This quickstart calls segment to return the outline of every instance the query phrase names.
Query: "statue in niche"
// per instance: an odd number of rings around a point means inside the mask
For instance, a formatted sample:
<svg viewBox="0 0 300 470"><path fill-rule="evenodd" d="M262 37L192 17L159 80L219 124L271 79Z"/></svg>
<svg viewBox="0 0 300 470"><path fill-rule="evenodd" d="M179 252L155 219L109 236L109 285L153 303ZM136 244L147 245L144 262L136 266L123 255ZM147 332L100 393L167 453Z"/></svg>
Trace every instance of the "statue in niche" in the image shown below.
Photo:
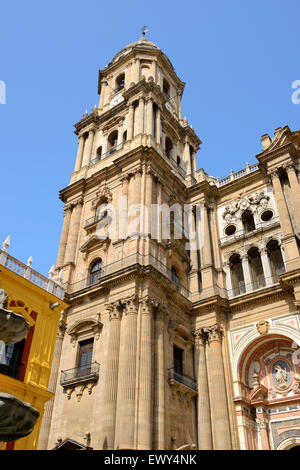
<svg viewBox="0 0 300 470"><path fill-rule="evenodd" d="M289 380L289 376L290 374L288 366L282 361L277 361L273 366L273 379L276 385L280 388L284 388L288 386Z"/></svg>

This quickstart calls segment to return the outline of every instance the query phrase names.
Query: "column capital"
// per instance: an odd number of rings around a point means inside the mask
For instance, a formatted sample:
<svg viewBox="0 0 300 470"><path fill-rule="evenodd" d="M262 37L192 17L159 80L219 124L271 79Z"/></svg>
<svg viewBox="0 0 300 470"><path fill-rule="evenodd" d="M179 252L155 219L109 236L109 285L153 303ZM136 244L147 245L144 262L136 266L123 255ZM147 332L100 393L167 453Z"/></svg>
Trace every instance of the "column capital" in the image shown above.
<svg viewBox="0 0 300 470"><path fill-rule="evenodd" d="M66 213L71 211L73 207L73 204L71 203L69 203L65 205L63 209L64 213L65 216L66 214Z"/></svg>
<svg viewBox="0 0 300 470"><path fill-rule="evenodd" d="M223 333L223 329L220 324L216 324L209 327L203 328L203 331L207 336L208 343L215 342L220 342L222 341Z"/></svg>
<svg viewBox="0 0 300 470"><path fill-rule="evenodd" d="M125 309L125 315L132 314L137 314L138 312L138 300L136 295L135 294L123 300L122 303L124 305Z"/></svg>
<svg viewBox="0 0 300 470"><path fill-rule="evenodd" d="M256 418L256 422L258 425L259 429L268 429L268 423L267 419L263 417L258 417L260 418Z"/></svg>
<svg viewBox="0 0 300 470"><path fill-rule="evenodd" d="M84 201L83 198L83 196L81 196L73 202L73 205L74 207L78 206L82 206Z"/></svg>
<svg viewBox="0 0 300 470"><path fill-rule="evenodd" d="M249 255L248 254L245 254L241 255L241 261L244 262L248 262L249 260Z"/></svg>
<svg viewBox="0 0 300 470"><path fill-rule="evenodd" d="M156 299L152 298L148 295L147 295L138 300L141 306L141 313L143 314L147 314L152 315L153 311L159 307L159 303Z"/></svg>
<svg viewBox="0 0 300 470"><path fill-rule="evenodd" d="M109 319L110 321L114 319L121 320L122 314L122 305L120 301L117 301L106 305L106 309L108 310L109 314Z"/></svg>
<svg viewBox="0 0 300 470"><path fill-rule="evenodd" d="M268 173L271 179L271 180L276 179L278 179L280 175L280 172L279 167L277 167L272 169L271 169L269 173Z"/></svg>
<svg viewBox="0 0 300 470"><path fill-rule="evenodd" d="M205 346L205 345L207 341L207 336L201 327L193 332L193 336L195 337L195 344L198 345Z"/></svg>
<svg viewBox="0 0 300 470"><path fill-rule="evenodd" d="M294 162L290 161L287 162L282 165L282 167L287 173L291 172L295 172L296 169L295 166Z"/></svg>

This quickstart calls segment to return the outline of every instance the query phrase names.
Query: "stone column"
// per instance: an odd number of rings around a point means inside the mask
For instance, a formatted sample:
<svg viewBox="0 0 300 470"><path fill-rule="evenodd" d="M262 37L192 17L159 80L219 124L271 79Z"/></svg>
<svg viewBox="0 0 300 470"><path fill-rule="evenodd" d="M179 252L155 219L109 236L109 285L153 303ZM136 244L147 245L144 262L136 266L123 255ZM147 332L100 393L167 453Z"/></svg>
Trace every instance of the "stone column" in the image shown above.
<svg viewBox="0 0 300 470"><path fill-rule="evenodd" d="M186 166L186 173L187 175L191 175L191 162L190 147L188 142L185 142L184 149L184 159Z"/></svg>
<svg viewBox="0 0 300 470"><path fill-rule="evenodd" d="M223 268L225 272L226 276L226 286L229 298L233 296L233 290L232 283L230 266L230 262L228 261L223 264Z"/></svg>
<svg viewBox="0 0 300 470"><path fill-rule="evenodd" d="M218 324L202 329L208 335L207 361L207 366L209 381L209 389L211 409L211 416L213 440L213 446L214 450L227 450L231 449L231 437L226 388L222 350L222 338L223 334L222 329Z"/></svg>
<svg viewBox="0 0 300 470"><path fill-rule="evenodd" d="M137 345L137 319L138 307L136 297L133 296L125 300L125 309L123 315L121 330L120 349L120 355L118 379L118 399L116 415L116 426L115 449L134 449L135 408L136 402L136 367Z"/></svg>
<svg viewBox="0 0 300 470"><path fill-rule="evenodd" d="M291 189L296 206L295 205L296 213L298 216L300 205L300 187L298 179L295 171L295 167L293 163L288 163L285 168L287 173Z"/></svg>
<svg viewBox="0 0 300 470"><path fill-rule="evenodd" d="M207 370L205 352L205 348L206 338L202 330L195 331L195 362L197 365L197 378L198 392L197 409L198 431L198 450L213 450L211 422L210 407L208 384Z"/></svg>
<svg viewBox="0 0 300 470"><path fill-rule="evenodd" d="M134 109L133 104L130 104L128 114L128 121L127 136L127 140L131 141L133 137L134 119Z"/></svg>
<svg viewBox="0 0 300 470"><path fill-rule="evenodd" d="M51 369L48 388L49 391L54 394L55 392L58 377L61 354L64 337L66 329L66 311L62 311L61 317L58 328L55 347ZM50 432L52 414L54 403L54 395L45 405L45 409L43 417L39 436L38 449L41 450L47 450L48 441Z"/></svg>
<svg viewBox="0 0 300 470"><path fill-rule="evenodd" d="M282 232L284 236L288 236L293 234L293 230L288 211L279 176L278 170L276 170L271 173L272 182L276 201L278 210L279 216Z"/></svg>
<svg viewBox="0 0 300 470"><path fill-rule="evenodd" d="M103 441L99 444L103 447L101 448L110 450L114 448L116 417L117 395L118 383L119 361L120 339L120 334L122 311L121 302L117 301L107 306L109 313L110 326L109 329L109 337L107 355L107 363L105 375L105 386L104 393L103 414L102 419L103 425Z"/></svg>
<svg viewBox="0 0 300 470"><path fill-rule="evenodd" d="M135 136L140 134L144 132L144 98L140 98L139 100L139 104L136 110L135 115L135 119L134 134Z"/></svg>
<svg viewBox="0 0 300 470"><path fill-rule="evenodd" d="M148 135L152 135L153 123L153 103L152 99L149 98L146 103L146 134Z"/></svg>
<svg viewBox="0 0 300 470"><path fill-rule="evenodd" d="M70 229L68 235L66 250L65 255L64 264L69 263L75 263L76 251L79 231L81 216L83 201L82 197L75 202L71 217L70 225Z"/></svg>
<svg viewBox="0 0 300 470"><path fill-rule="evenodd" d="M273 276L270 264L270 260L266 248L260 250L261 259L263 268L264 275L266 283L266 285L271 285L273 282L272 276L273 278Z"/></svg>
<svg viewBox="0 0 300 470"><path fill-rule="evenodd" d="M270 446L268 432L268 423L266 419L267 418L261 417L256 418L256 419L261 437L262 450L270 450Z"/></svg>
<svg viewBox="0 0 300 470"><path fill-rule="evenodd" d="M140 61L139 59L135 59L133 64L132 71L132 83L133 81L136 85L139 82L140 78Z"/></svg>
<svg viewBox="0 0 300 470"><path fill-rule="evenodd" d="M118 211L119 215L118 228L118 238L123 240L126 239L127 235L127 231L128 209L128 193L129 179L130 179L128 174L124 175L120 180L122 184L122 205L119 198L119 206Z"/></svg>
<svg viewBox="0 0 300 470"><path fill-rule="evenodd" d="M166 359L165 354L165 345L164 322L164 313L161 306L156 312L155 323L155 383L154 381L155 388L154 392L155 394L154 417L154 448L158 450L165 450L165 428L166 414L165 391L165 384L166 380L165 375L165 363Z"/></svg>
<svg viewBox="0 0 300 470"><path fill-rule="evenodd" d="M148 248L149 248L150 242L150 238L148 237L151 233L151 207L153 200L153 177L151 167L149 166L146 170L146 180L145 201L145 208L146 212L144 218L143 228L144 232L147 236L148 244L147 242ZM149 254L149 251L148 253L145 254Z"/></svg>
<svg viewBox="0 0 300 470"><path fill-rule="evenodd" d="M99 106L100 111L103 110L105 99L105 92L107 87L104 82L103 80L102 83L101 88L101 92Z"/></svg>
<svg viewBox="0 0 300 470"><path fill-rule="evenodd" d="M156 117L156 143L159 144L160 144L161 132L161 111L159 107L157 108Z"/></svg>
<svg viewBox="0 0 300 470"><path fill-rule="evenodd" d="M74 171L76 172L80 170L81 168L83 155L85 143L85 139L83 135L82 134L79 138L78 144L78 148L76 160Z"/></svg>
<svg viewBox="0 0 300 470"><path fill-rule="evenodd" d="M153 312L155 305L155 302L147 296L140 300L141 306L141 333L140 356L139 388L138 403L138 422L137 445L137 449L149 450L153 448L153 442L152 438L153 434L153 362L152 346Z"/></svg>
<svg viewBox="0 0 300 470"><path fill-rule="evenodd" d="M162 200L162 183L161 179L157 178L157 239L158 243L161 243L162 239L162 216L161 212Z"/></svg>
<svg viewBox="0 0 300 470"><path fill-rule="evenodd" d="M243 273L244 277L245 287L246 292L250 292L253 290L252 281L249 263L249 259L248 255L244 255L243 257L242 255L242 265Z"/></svg>
<svg viewBox="0 0 300 470"><path fill-rule="evenodd" d="M64 264L64 259L69 231L71 216L72 209L72 205L71 204L67 204L64 208L64 219L62 232L60 242L59 248L56 265L57 268L61 268Z"/></svg>
<svg viewBox="0 0 300 470"><path fill-rule="evenodd" d="M91 159L91 155L93 144L95 132L95 129L91 129L89 132L86 142L84 150L82 165L83 167L89 165Z"/></svg>
<svg viewBox="0 0 300 470"><path fill-rule="evenodd" d="M205 204L204 203L202 212L203 216L203 224L204 240L203 253L202 257L203 261L203 266L208 266L212 265L212 257L210 233L208 214L209 207Z"/></svg>

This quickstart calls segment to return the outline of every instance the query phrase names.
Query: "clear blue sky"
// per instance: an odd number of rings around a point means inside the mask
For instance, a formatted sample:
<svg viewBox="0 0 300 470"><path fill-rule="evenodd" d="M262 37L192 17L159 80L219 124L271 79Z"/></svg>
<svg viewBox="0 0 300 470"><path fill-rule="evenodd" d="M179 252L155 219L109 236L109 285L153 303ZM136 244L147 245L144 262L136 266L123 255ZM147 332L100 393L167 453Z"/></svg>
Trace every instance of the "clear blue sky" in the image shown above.
<svg viewBox="0 0 300 470"><path fill-rule="evenodd" d="M156 43L170 58L178 75L186 84L183 100L183 111L203 142L198 158L198 165L214 176L226 176L232 168L235 172L244 167L246 161L254 164L256 155L261 149L260 136L267 132L272 135L276 127L287 125L293 130L300 128L300 106L291 103L291 83L300 78L299 61L299 33L300 7L299 0L259 0L161 1L99 1L89 0L15 1L1 2L1 29L0 80L5 81L7 89L7 103L0 106L1 206L0 243L4 240L7 234L11 235L11 254L25 262L31 254L34 260L33 267L46 274L56 258L62 223L62 203L58 198L58 191L67 185L74 166L77 144L72 125L79 121L85 109L91 110L98 101L97 88L97 74L120 49L140 37L141 28L145 23L149 28L148 39Z"/></svg>

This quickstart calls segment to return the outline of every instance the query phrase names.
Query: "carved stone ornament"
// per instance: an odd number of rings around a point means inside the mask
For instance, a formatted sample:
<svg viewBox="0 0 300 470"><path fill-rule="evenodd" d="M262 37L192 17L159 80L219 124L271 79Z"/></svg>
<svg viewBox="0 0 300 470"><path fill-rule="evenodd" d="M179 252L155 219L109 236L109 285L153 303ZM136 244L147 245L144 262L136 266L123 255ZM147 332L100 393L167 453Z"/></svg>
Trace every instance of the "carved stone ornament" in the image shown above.
<svg viewBox="0 0 300 470"><path fill-rule="evenodd" d="M95 195L95 197L92 201L92 208L95 209L96 209L98 205L102 202L106 201L109 203L111 203L112 199L112 193L108 187L106 186L97 191Z"/></svg>
<svg viewBox="0 0 300 470"><path fill-rule="evenodd" d="M214 325L209 327L203 328L203 331L206 335L207 333L208 342L210 343L214 341L218 341L219 343L222 339L223 333L223 329L220 324L216 324Z"/></svg>
<svg viewBox="0 0 300 470"><path fill-rule="evenodd" d="M224 220L228 223L233 219L237 217L237 211L243 212L250 206L256 206L267 207L270 197L263 192L265 191L258 191L254 193L254 194L240 198L236 201L234 201L227 205L225 208L223 215Z"/></svg>
<svg viewBox="0 0 300 470"><path fill-rule="evenodd" d="M258 332L260 335L264 335L268 334L268 333L270 326L268 321L260 321L256 324L256 328Z"/></svg>

